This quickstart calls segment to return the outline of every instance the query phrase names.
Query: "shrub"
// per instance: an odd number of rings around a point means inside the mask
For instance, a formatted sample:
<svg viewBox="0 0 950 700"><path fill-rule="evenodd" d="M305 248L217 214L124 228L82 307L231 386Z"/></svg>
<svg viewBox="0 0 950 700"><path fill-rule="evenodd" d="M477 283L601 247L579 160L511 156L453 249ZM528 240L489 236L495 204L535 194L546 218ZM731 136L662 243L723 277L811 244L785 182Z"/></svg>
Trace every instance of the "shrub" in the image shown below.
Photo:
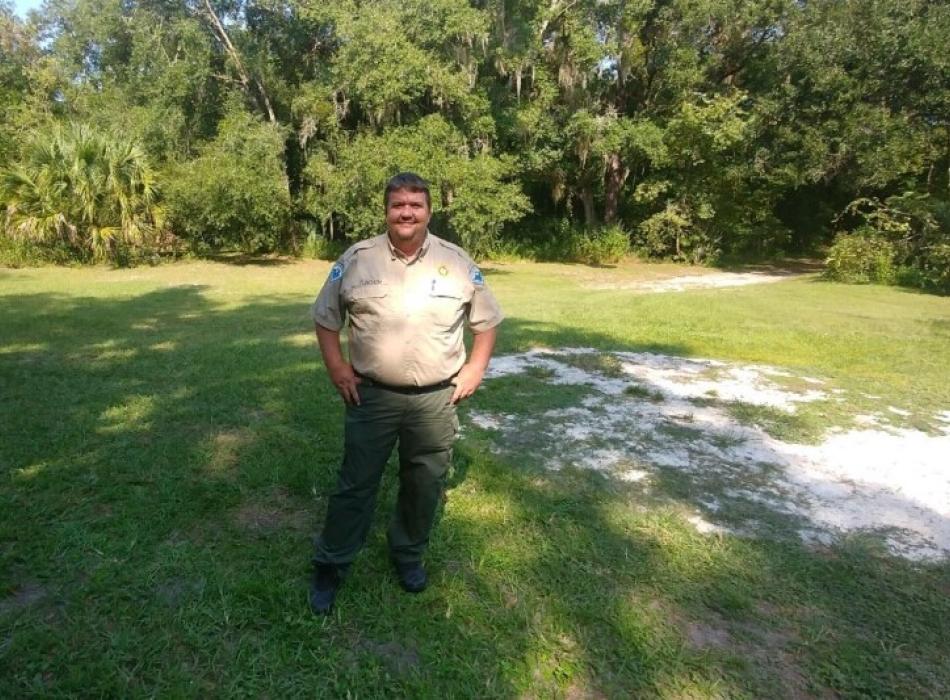
<svg viewBox="0 0 950 700"><path fill-rule="evenodd" d="M534 216L520 229L518 239L503 239L493 249L492 257L496 259L500 255L513 260L524 259L561 262L568 261L589 264L615 264L624 258L630 251L629 235L621 227L614 225L591 230L583 226L574 224L567 218L553 220Z"/></svg>
<svg viewBox="0 0 950 700"><path fill-rule="evenodd" d="M587 264L615 264L624 258L629 252L629 235L619 226L614 225L597 229L589 233L585 232L576 232L572 240L570 259Z"/></svg>
<svg viewBox="0 0 950 700"><path fill-rule="evenodd" d="M273 251L279 247L287 230L291 208L286 176L283 167L283 137L277 127L262 122L247 114L236 112L222 120L217 138L195 160L174 166L165 174L165 190L169 221L172 227L197 252L234 248L250 253Z"/></svg>
<svg viewBox="0 0 950 700"><path fill-rule="evenodd" d="M300 256L310 259L317 259L331 261L338 259L346 249L348 243L341 241L332 241L326 238L319 229L319 225L312 221L298 224L306 236L299 252Z"/></svg>
<svg viewBox="0 0 950 700"><path fill-rule="evenodd" d="M853 201L845 210L845 214L859 217L864 223L852 234L839 233L828 260L828 276L843 281L893 283L950 293L950 202L915 192L906 192L888 198L883 201L873 198L864 198Z"/></svg>
<svg viewBox="0 0 950 700"><path fill-rule="evenodd" d="M68 264L76 259L75 252L63 245L46 245L38 244L32 241L0 234L0 266L14 268L40 266L50 264Z"/></svg>
<svg viewBox="0 0 950 700"><path fill-rule="evenodd" d="M509 180L515 172L514 163L509 159L479 155L474 158L454 164L454 172L457 182L452 203L447 209L448 222L467 251L476 258L490 254L498 244L502 228L506 223L516 221L532 209L530 203L518 184Z"/></svg>
<svg viewBox="0 0 950 700"><path fill-rule="evenodd" d="M129 139L82 124L55 126L51 131L32 135L19 162L3 172L0 198L5 209L5 234L38 248L46 247L69 251L73 257L123 262L159 244L163 221L162 210L158 207L155 174L141 148Z"/></svg>
<svg viewBox="0 0 950 700"><path fill-rule="evenodd" d="M943 242L929 246L919 260L916 269L919 274L920 284L916 285L926 289L933 289L945 293L950 293L950 243Z"/></svg>
<svg viewBox="0 0 950 700"><path fill-rule="evenodd" d="M826 262L826 277L838 281L852 283L869 283L892 284L897 280L897 248L895 244L869 227L863 227L852 233L842 233L838 235L829 252Z"/></svg>

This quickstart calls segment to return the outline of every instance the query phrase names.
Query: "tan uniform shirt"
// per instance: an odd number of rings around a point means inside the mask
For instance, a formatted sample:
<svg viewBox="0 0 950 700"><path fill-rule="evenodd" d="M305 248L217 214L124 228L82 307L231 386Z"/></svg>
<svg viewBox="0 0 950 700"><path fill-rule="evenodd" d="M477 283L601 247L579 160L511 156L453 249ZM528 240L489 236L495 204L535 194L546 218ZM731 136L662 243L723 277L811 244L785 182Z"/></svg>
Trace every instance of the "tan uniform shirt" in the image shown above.
<svg viewBox="0 0 950 700"><path fill-rule="evenodd" d="M428 233L422 246L414 258L408 259L393 247L386 233L350 247L333 267L311 310L314 321L325 328L339 332L348 316L349 357L356 372L379 382L397 386L426 386L438 383L455 375L464 364L463 326L467 325L476 334L500 324L503 316L495 298L487 288L479 268L461 248Z"/></svg>

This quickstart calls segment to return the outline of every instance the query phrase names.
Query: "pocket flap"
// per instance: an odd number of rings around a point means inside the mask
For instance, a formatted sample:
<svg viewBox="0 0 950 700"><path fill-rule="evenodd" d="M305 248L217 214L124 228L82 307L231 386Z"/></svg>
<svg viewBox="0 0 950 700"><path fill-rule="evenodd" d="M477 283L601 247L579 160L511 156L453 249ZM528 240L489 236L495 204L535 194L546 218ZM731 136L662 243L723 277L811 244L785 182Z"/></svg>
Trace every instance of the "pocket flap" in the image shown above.
<svg viewBox="0 0 950 700"><path fill-rule="evenodd" d="M446 297L456 299L462 299L464 295L462 290L457 283L447 280L437 278L433 280L430 292L430 296L439 297Z"/></svg>
<svg viewBox="0 0 950 700"><path fill-rule="evenodd" d="M377 284L366 284L353 286L344 292L344 296L351 300L357 300L371 298L378 298L387 296L388 290L388 286L382 282Z"/></svg>

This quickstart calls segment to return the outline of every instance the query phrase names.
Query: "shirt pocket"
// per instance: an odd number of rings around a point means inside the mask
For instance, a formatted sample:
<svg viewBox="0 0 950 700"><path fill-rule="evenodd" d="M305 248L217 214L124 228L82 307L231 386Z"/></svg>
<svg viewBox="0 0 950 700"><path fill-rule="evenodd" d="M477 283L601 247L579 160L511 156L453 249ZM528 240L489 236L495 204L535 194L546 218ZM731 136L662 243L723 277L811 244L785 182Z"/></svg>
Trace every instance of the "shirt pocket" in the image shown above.
<svg viewBox="0 0 950 700"><path fill-rule="evenodd" d="M429 294L429 312L431 317L437 325L445 327L452 327L461 319L464 306L466 302L464 291L459 285L437 281L432 287Z"/></svg>
<svg viewBox="0 0 950 700"><path fill-rule="evenodd" d="M343 290L342 295L347 307L350 316L378 317L385 311L389 294L388 284L359 285Z"/></svg>

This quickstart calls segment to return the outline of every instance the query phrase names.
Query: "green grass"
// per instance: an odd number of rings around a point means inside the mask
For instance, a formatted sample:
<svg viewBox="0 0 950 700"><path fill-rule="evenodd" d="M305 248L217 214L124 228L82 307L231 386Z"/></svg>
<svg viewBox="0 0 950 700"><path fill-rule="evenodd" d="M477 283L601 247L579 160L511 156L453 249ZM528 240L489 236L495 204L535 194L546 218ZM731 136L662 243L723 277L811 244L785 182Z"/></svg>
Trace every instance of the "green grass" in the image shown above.
<svg viewBox="0 0 950 700"><path fill-rule="evenodd" d="M581 353L577 354L555 354L552 358L586 371L600 374L609 378L620 378L625 376L622 367L622 362L616 357L599 353Z"/></svg>
<svg viewBox="0 0 950 700"><path fill-rule="evenodd" d="M662 402L665 399L663 393L657 390L652 390L640 384L633 383L624 388L624 395L632 396L658 403Z"/></svg>
<svg viewBox="0 0 950 700"><path fill-rule="evenodd" d="M427 558L433 585L418 597L403 594L387 569L384 528L396 487L391 469L384 481L376 524L330 619L315 619L305 606L311 536L319 528L340 455L342 408L318 361L306 308L330 267L327 262L264 265L183 264L143 269L0 270L0 697L134 696L483 697L946 697L950 692L950 566L913 564L888 556L873 539L854 537L835 547L808 548L791 539L719 537L696 534L676 501L661 503L595 472L529 470L489 451L476 430L459 443L448 501ZM844 403L825 417L831 425L868 406L892 406L912 412L895 422L931 429L933 412L950 408L950 300L886 288L842 286L808 279L745 289L653 295L585 288L592 281L621 283L656 269L497 264L487 274L508 315L499 340L499 353L542 346L651 351L769 364L826 380L846 391ZM586 389L550 384L550 373L538 372L491 382L473 397L472 408L523 415L577 404ZM697 488L670 474L669 494Z"/></svg>
<svg viewBox="0 0 950 700"><path fill-rule="evenodd" d="M741 424L759 427L774 438L787 442L814 444L820 442L829 424L841 424L840 420L833 423L827 420L827 414L809 406L792 413L772 407L755 405L743 402L726 403L726 410Z"/></svg>

